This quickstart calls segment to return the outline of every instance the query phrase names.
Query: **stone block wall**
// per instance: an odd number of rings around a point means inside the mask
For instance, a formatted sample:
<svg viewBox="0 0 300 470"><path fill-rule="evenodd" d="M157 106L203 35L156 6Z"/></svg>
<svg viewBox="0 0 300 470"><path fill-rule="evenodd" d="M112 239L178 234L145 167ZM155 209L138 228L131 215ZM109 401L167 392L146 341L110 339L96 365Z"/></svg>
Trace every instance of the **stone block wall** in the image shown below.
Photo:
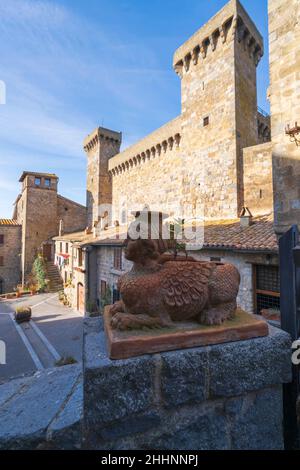
<svg viewBox="0 0 300 470"><path fill-rule="evenodd" d="M59 229L59 224L61 219L63 222L63 228L65 233L74 232L78 231L83 230L87 227L87 212L86 207L59 195L58 194L57 201L57 226Z"/></svg>
<svg viewBox="0 0 300 470"><path fill-rule="evenodd" d="M300 227L300 194L299 190L300 176L300 147L290 141L289 137L285 133L285 129L288 124L293 128L296 121L300 126L300 0L269 0L269 30L270 52L270 93L274 173L274 196L275 228L278 234L288 230L291 225L297 223Z"/></svg>
<svg viewBox="0 0 300 470"><path fill-rule="evenodd" d="M244 183L244 205L249 208L253 216L264 215L273 212L273 189L272 166L272 142L268 142L263 144L243 149Z"/></svg>
<svg viewBox="0 0 300 470"><path fill-rule="evenodd" d="M207 219L235 218L243 204L243 173L242 148L258 143L256 85L256 67L263 52L263 45L261 35L239 2L235 0L231 0L224 8L177 50L174 56L174 68L181 80L181 95L182 111L180 116L125 151L110 159L109 168L112 179L112 196L115 220L121 220L120 212L125 208L129 212L137 208L141 209L146 204L153 210L158 209L184 217L203 216Z"/></svg>
<svg viewBox="0 0 300 470"><path fill-rule="evenodd" d="M283 435L282 384L291 381L291 356L289 335L271 326L268 337L213 346L143 356L126 360L113 361L108 358L100 319L88 319L85 325L84 350L84 403L83 448L109 450L168 450L283 449Z"/></svg>
<svg viewBox="0 0 300 470"><path fill-rule="evenodd" d="M0 257L3 257L3 266L0 266L0 279L2 282L2 287L3 293L12 293L21 280L21 226L6 226L0 225L0 235L4 235L4 243L0 245Z"/></svg>

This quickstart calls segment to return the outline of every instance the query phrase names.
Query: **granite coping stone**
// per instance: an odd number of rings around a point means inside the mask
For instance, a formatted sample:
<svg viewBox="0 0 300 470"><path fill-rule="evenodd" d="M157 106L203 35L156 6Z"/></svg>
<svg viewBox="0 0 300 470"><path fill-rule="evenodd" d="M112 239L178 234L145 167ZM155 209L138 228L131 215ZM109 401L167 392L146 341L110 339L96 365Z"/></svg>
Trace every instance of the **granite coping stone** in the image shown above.
<svg viewBox="0 0 300 470"><path fill-rule="evenodd" d="M0 449L34 449L46 443L48 429L52 427L52 432L69 428L79 421L82 414L82 394L78 393L78 389L80 382L82 388L82 365L71 365L58 368L45 370L37 373L33 376L24 380L19 379L8 382L0 386L0 397L7 397L6 401L2 398L0 408ZM64 445L62 441L60 445Z"/></svg>

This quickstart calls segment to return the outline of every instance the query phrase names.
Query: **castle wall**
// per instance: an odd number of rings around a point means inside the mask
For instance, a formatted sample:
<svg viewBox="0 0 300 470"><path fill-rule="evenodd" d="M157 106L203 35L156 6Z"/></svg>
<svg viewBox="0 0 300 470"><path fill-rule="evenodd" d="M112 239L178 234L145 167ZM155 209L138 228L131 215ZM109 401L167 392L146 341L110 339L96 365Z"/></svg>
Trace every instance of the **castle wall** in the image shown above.
<svg viewBox="0 0 300 470"><path fill-rule="evenodd" d="M297 223L300 227L300 147L290 141L289 137L285 133L285 129L288 124L294 128L296 120L300 126L300 0L269 0L269 29L270 51L270 92L274 173L274 194L275 228L278 234L286 231L292 224Z"/></svg>
<svg viewBox="0 0 300 470"><path fill-rule="evenodd" d="M263 144L243 149L244 184L244 205L248 207L253 216L262 215L270 213L273 211L273 190L272 167L272 142L268 142Z"/></svg>
<svg viewBox="0 0 300 470"><path fill-rule="evenodd" d="M204 216L206 220L229 219L237 216L243 204L243 171L242 148L258 143L256 83L256 67L263 52L262 38L256 28L238 1L232 0L214 17L182 46L174 54L174 68L181 80L181 89L182 111L181 116L115 157L109 160L109 168L112 178L112 197L116 220L121 220L122 202L127 199L129 212L136 201L141 209L145 205L171 213L168 207L176 207L177 216L187 216L184 207L191 206L189 216Z"/></svg>
<svg viewBox="0 0 300 470"><path fill-rule="evenodd" d="M16 225L8 226L0 225L0 235L4 235L4 243L0 245L0 257L3 257L3 266L0 265L0 279L2 282L2 293L12 293L21 280L21 266L20 262L21 260L20 256L21 252L21 226Z"/></svg>

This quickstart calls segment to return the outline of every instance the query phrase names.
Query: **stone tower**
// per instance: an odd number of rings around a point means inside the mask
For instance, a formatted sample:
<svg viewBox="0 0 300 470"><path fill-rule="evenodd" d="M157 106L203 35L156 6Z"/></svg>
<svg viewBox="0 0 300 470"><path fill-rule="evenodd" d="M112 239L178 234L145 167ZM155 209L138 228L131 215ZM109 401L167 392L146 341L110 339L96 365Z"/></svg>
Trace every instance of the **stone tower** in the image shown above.
<svg viewBox="0 0 300 470"><path fill-rule="evenodd" d="M93 131L84 141L84 149L87 155L87 221L90 228L97 224L101 215L100 205L112 205L112 185L111 178L108 171L108 162L110 158L119 153L123 134L100 127Z"/></svg>
<svg viewBox="0 0 300 470"><path fill-rule="evenodd" d="M32 264L37 253L38 248L44 242L57 234L57 189L58 177L54 174L49 174L29 172L24 172L19 180L22 184L22 192L17 202L17 215L18 223L22 225L22 247L21 260L22 282L24 285L27 275L32 271Z"/></svg>
<svg viewBox="0 0 300 470"><path fill-rule="evenodd" d="M270 65L270 94L273 153L274 213L275 229L278 234L282 234L294 224L298 224L300 229L300 91L300 0L269 0ZM299 134L295 136L298 140L298 144L286 134L286 127L295 128L297 123Z"/></svg>
<svg viewBox="0 0 300 470"><path fill-rule="evenodd" d="M182 142L185 161L185 178L189 183L188 192L192 187L197 188L200 200L204 201L206 218L235 218L243 205L243 173L242 148L258 144L256 67L263 54L263 40L256 27L238 0L232 0L174 53L174 68L181 79L182 101Z"/></svg>

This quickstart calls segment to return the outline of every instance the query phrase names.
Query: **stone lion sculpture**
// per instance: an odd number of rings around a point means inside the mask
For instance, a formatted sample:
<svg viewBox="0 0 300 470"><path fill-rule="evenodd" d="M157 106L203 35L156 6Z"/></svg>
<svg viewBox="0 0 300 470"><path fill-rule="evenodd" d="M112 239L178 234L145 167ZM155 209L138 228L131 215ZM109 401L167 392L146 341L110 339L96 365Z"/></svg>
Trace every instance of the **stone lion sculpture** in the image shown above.
<svg viewBox="0 0 300 470"><path fill-rule="evenodd" d="M129 237L125 243L125 258L133 262L132 270L120 277L118 287L120 291L122 300L114 304L110 310L112 315L111 324L113 328L121 330L132 329L170 327L173 322L190 321L196 321L205 325L220 325L226 320L234 317L237 307L236 300L239 289L240 276L236 267L230 264L225 264L210 262L190 261L182 260L164 261L158 244L162 241L137 239L133 241Z"/></svg>

